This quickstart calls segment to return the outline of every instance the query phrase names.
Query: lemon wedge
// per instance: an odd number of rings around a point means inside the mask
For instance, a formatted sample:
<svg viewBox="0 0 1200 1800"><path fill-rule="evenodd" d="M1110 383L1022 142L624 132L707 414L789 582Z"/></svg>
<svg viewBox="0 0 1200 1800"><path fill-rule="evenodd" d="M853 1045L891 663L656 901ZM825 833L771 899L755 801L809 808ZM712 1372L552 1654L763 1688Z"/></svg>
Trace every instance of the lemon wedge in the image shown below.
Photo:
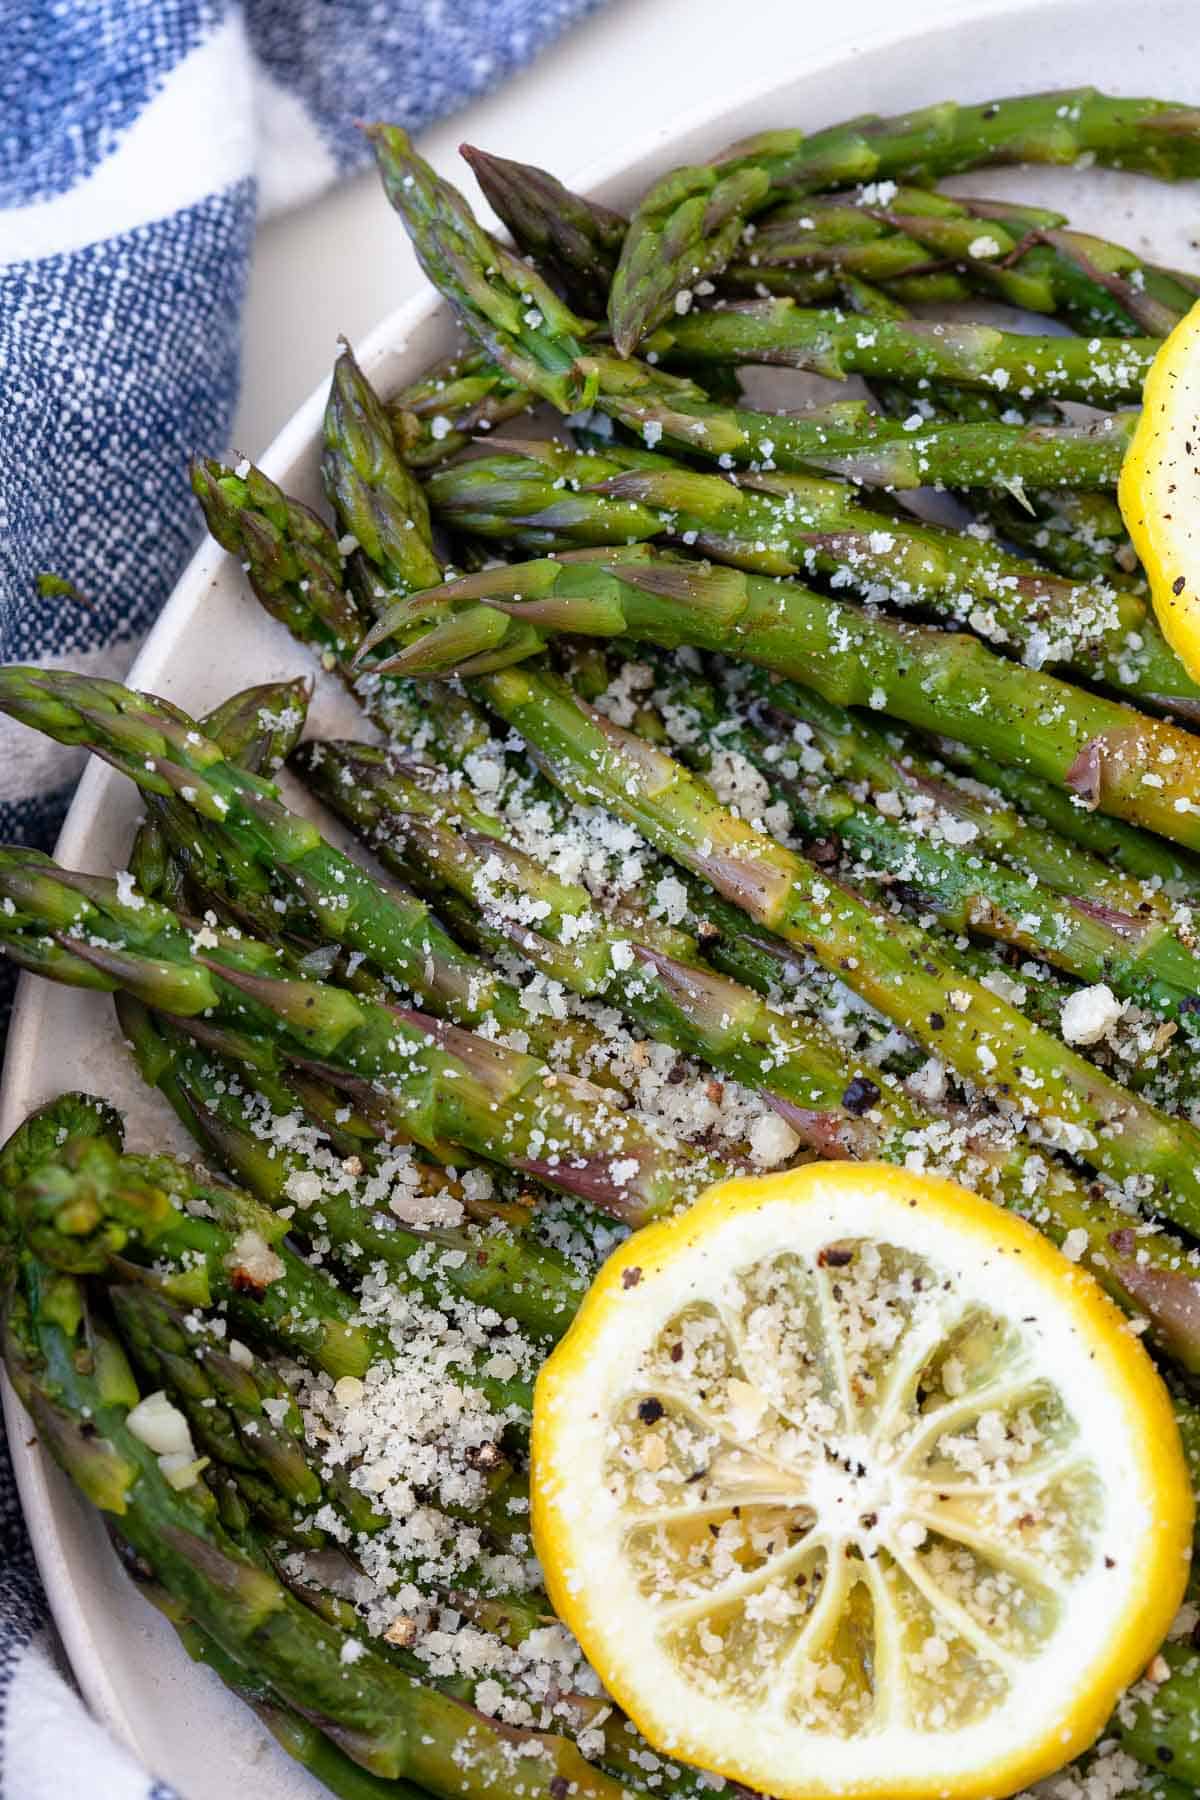
<svg viewBox="0 0 1200 1800"><path fill-rule="evenodd" d="M824 1796L1005 1796L1061 1766L1098 1736L1121 1689L1144 1670L1184 1594L1193 1504L1170 1401L1142 1346L1091 1278L1026 1224L951 1183L880 1165L829 1163L719 1185L685 1213L637 1233L610 1258L537 1382L533 1430L533 1527L551 1598L606 1685L657 1751L787 1800Z"/></svg>
<svg viewBox="0 0 1200 1800"><path fill-rule="evenodd" d="M1200 680L1200 303L1196 304L1163 342L1146 377L1141 415L1121 468L1118 496L1126 527L1147 575L1156 616L1164 634L1193 680Z"/></svg>

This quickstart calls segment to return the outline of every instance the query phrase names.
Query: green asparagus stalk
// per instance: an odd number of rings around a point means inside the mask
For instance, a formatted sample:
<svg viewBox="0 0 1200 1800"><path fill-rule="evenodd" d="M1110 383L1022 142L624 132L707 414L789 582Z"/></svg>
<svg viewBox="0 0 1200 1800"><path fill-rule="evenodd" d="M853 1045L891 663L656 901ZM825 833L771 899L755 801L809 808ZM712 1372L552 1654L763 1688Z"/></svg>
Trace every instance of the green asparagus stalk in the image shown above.
<svg viewBox="0 0 1200 1800"><path fill-rule="evenodd" d="M1096 492L1060 489L1023 496L1025 504L1000 493L975 498L975 510L982 510L997 537L1074 582L1088 584L1098 583L1141 593L1145 590L1115 497Z"/></svg>
<svg viewBox="0 0 1200 1800"><path fill-rule="evenodd" d="M199 1306L223 1305L240 1330L254 1340L268 1339L293 1357L334 1375L359 1374L388 1353L386 1340L359 1321L352 1301L327 1277L301 1260L284 1241L287 1225L245 1195L207 1179L168 1158L121 1155L105 1140L83 1139L64 1146L62 1155L23 1181L11 1199L25 1239L46 1260L79 1274L114 1272L155 1288L168 1299ZM143 1266L142 1256L166 1260L169 1272L157 1277L153 1260ZM185 1210L191 1204L208 1210L200 1214Z"/></svg>
<svg viewBox="0 0 1200 1800"><path fill-rule="evenodd" d="M191 465L191 485L203 508L210 530L219 543L248 568L256 594L265 609L291 630L294 617L302 617L310 637L336 658L355 643L354 610L343 588L341 558L325 523L300 502L289 498L258 469L248 464L238 466L244 473L229 470L219 463L197 459ZM304 602L298 613L293 590L303 586Z"/></svg>
<svg viewBox="0 0 1200 1800"><path fill-rule="evenodd" d="M504 821L485 814L436 773L364 744L324 741L307 745L295 764L316 795L361 833L384 862L405 871L414 860L432 891L447 887L492 918L496 937L578 994L610 1001L635 1019L649 1034L776 1098L781 1112L805 1142L825 1155L902 1155L903 1136L917 1127L920 1117L899 1092L882 1093L863 1065L847 1064L846 1053L818 1025L782 1011L705 967L694 939L634 908L610 918L581 886L559 880L507 842Z"/></svg>
<svg viewBox="0 0 1200 1800"><path fill-rule="evenodd" d="M881 726L785 679L730 671L731 682L754 724L778 738L781 733L803 738L820 752L824 771L842 781L867 784L872 792L912 797L926 812L938 807L970 827L963 841L1028 874L1060 894L1079 894L1116 910L1141 911L1165 923L1171 919L1171 907L1157 891L1110 868L1107 861L1004 802L1000 795L954 779L942 762L927 753L913 737ZM658 672L661 686L678 682L680 703L696 705L709 727L719 725L735 695L724 701L713 688L673 669Z"/></svg>
<svg viewBox="0 0 1200 1800"><path fill-rule="evenodd" d="M201 731L218 743L226 757L255 773L270 777L279 770L298 741L306 720L312 685L305 679L250 688L235 694L200 721ZM189 876L195 873L200 859L195 828L187 808L163 799L151 800L149 813L139 828L130 853L129 868L142 892L201 914L207 910L216 868L209 867L205 896L200 899ZM243 858L238 860L236 895L229 888L228 854L221 871L221 911L274 938L281 924L276 899L264 874Z"/></svg>
<svg viewBox="0 0 1200 1800"><path fill-rule="evenodd" d="M1200 1702L1200 1655L1192 1645L1186 1644L1166 1644L1160 1653L1167 1672L1165 1679L1137 1684L1116 1728L1121 1746L1149 1767L1165 1772L1184 1791L1193 1791L1200 1782L1200 1751L1197 1747L1195 1723ZM1157 1675L1159 1659L1154 1660Z"/></svg>
<svg viewBox="0 0 1200 1800"><path fill-rule="evenodd" d="M611 282L607 311L617 354L630 356L651 322L664 318L680 296L721 271L734 255L742 239L745 221L767 201L771 179L766 169L744 160L741 166L727 169L684 167L670 172L648 190L634 211Z"/></svg>
<svg viewBox="0 0 1200 1800"><path fill-rule="evenodd" d="M1077 400L1101 407L1136 401L1158 345L1154 338L1104 339L1012 334L975 322L932 320L876 320L869 330L841 313L800 308L791 300L775 298L694 311L655 330L644 346L666 364L741 366L754 363L805 369L840 380L852 374L889 381L917 392L942 382L1030 399Z"/></svg>
<svg viewBox="0 0 1200 1800"><path fill-rule="evenodd" d="M359 1198L354 1164L340 1169L320 1168L297 1142L264 1132L250 1105L266 1085L262 1069L248 1069L193 1041L168 1021L157 1021L140 1002L118 994L118 1016L143 1078L161 1091L188 1128L265 1206L296 1208L288 1229L303 1236L316 1233L327 1239L339 1264L358 1273L382 1265L397 1286L420 1293L433 1305L450 1292L480 1305L492 1305L542 1342L560 1337L581 1300L585 1284L578 1271L548 1248L513 1232L472 1234L442 1226L414 1229ZM449 1171L429 1168L425 1182L430 1191L454 1187ZM271 1117L290 1118L286 1088ZM413 1272L413 1260L421 1250L435 1254L419 1258L420 1273ZM365 1151L368 1173L374 1159Z"/></svg>
<svg viewBox="0 0 1200 1800"><path fill-rule="evenodd" d="M252 1339L334 1376L362 1376L371 1365L389 1361L393 1353L386 1330L361 1321L355 1303L322 1269L304 1262L285 1241L289 1223L256 1203L246 1193L223 1186L169 1157L117 1156L108 1145L87 1141L36 1172L18 1190L14 1203L27 1242L45 1261L73 1273L127 1276L157 1289L168 1301L204 1307L223 1304L232 1320ZM527 1413L531 1403L530 1385L518 1377L499 1380L463 1362L462 1379L481 1390L495 1407ZM152 1259L166 1259L174 1272L159 1280Z"/></svg>
<svg viewBox="0 0 1200 1800"><path fill-rule="evenodd" d="M1020 426L1001 423L926 423L915 410L907 420L886 419L861 402L845 401L802 413L777 414L714 405L695 384L638 363L596 359L599 372L598 408L653 446L661 442L676 450L720 462L723 467L751 465L763 470L824 470L865 486L904 489L925 486L1009 488L1019 494L1027 487L1107 488L1115 484L1137 415L1116 413L1086 424Z"/></svg>
<svg viewBox="0 0 1200 1800"><path fill-rule="evenodd" d="M795 736L795 724L819 751L825 770L843 780L867 784L874 793L908 797L928 812L940 808L969 826L963 840L1063 895L1075 895L1101 909L1133 914L1171 928L1174 908L1155 886L1112 869L1107 859L1050 827L1046 820L1027 816L998 793L954 778L945 765L904 734L885 731L859 713L851 713L791 681L752 676L745 686L754 699L753 721L772 736ZM721 702L704 696L699 699L707 717ZM1024 795L1025 803L1042 791L1035 785Z"/></svg>
<svg viewBox="0 0 1200 1800"><path fill-rule="evenodd" d="M287 1389L266 1363L242 1347L236 1358L193 1313L188 1315L151 1289L133 1283L112 1284L107 1291L124 1347L150 1388L166 1391L186 1416L197 1450L233 1473L250 1505L261 1504L265 1519L277 1534L318 1548L326 1535L312 1526L311 1515L326 1497L322 1482L307 1461L301 1417Z"/></svg>
<svg viewBox="0 0 1200 1800"><path fill-rule="evenodd" d="M1171 842L1083 806L1078 797L981 751L949 739L938 739L938 754L952 766L993 789L1035 821L1039 819L1101 861L1125 872L1136 880L1162 884L1171 894L1200 899L1200 862Z"/></svg>
<svg viewBox="0 0 1200 1800"><path fill-rule="evenodd" d="M413 154L406 134L398 127L380 123L366 128L390 201L398 209L411 206L436 225L416 248L423 267L435 286L452 288L476 336L516 381L549 399L567 413L590 405L595 393L595 375L580 366L582 339L589 329L535 272L481 229L455 189L437 177L427 163Z"/></svg>
<svg viewBox="0 0 1200 1800"><path fill-rule="evenodd" d="M350 596L344 593L336 640L330 635L322 614L319 590L315 591L289 534L289 521L299 513L305 540L336 575L339 585L345 580L344 560L333 532L325 522L283 494L254 465L248 465L245 479L217 460L195 460L191 466L192 484L212 536L241 560L253 591L266 611L279 618L296 640L312 648L327 670L344 671L345 662L362 641L367 625ZM232 761L242 761L241 755L227 749ZM214 739L226 749L218 733L209 732Z"/></svg>
<svg viewBox="0 0 1200 1800"><path fill-rule="evenodd" d="M950 101L894 118L865 116L808 136L798 131L771 131L733 146L711 164L673 171L647 193L631 220L614 281L609 315L616 346L625 355L670 311L679 292L694 285L694 270L717 274L738 243L729 207L711 224L697 200L741 176L745 184L740 221L781 195L857 183L906 180L927 184L943 176L987 166L1024 162L1071 164L1086 154L1096 161L1174 180L1200 174L1200 125L1193 109L1155 100L1118 99L1083 89L1014 97L966 107Z"/></svg>
<svg viewBox="0 0 1200 1800"><path fill-rule="evenodd" d="M408 1781L378 1777L351 1760L300 1713L283 1705L259 1675L223 1651L212 1638L188 1621L177 1625L178 1635L194 1661L211 1669L231 1692L249 1706L285 1753L339 1800L428 1800L428 1791Z"/></svg>
<svg viewBox="0 0 1200 1800"><path fill-rule="evenodd" d="M952 736L1064 788L1090 807L1148 827L1185 846L1200 846L1200 760L1191 734L1041 673L1006 662L973 638L901 622L814 594L797 584L674 559L641 546L619 552L594 552L480 572L393 608L366 639L371 649L395 636L405 646L376 665L382 670L407 673L483 672L523 660L559 631L602 637L625 636L674 649L684 644L725 652L795 679L841 704L882 710L916 727ZM445 610L447 622L422 633L422 624Z"/></svg>
<svg viewBox="0 0 1200 1800"><path fill-rule="evenodd" d="M213 1498L200 1483L176 1491L160 1470L156 1456L129 1430L128 1419L139 1393L118 1346L91 1312L76 1280L48 1273L27 1252L19 1264L20 1288L8 1299L4 1347L6 1366L43 1442L159 1582L180 1600L189 1618L235 1661L250 1664L284 1704L316 1719L336 1746L367 1770L386 1778L410 1778L438 1794L479 1800L519 1783L540 1792L549 1773L593 1800L619 1800L620 1786L586 1763L567 1740L549 1734L513 1732L421 1684L361 1645L345 1656L346 1639L287 1592L277 1579L246 1556L217 1522Z"/></svg>
<svg viewBox="0 0 1200 1800"><path fill-rule="evenodd" d="M776 415L714 405L698 386L638 362L586 351L587 322L569 313L552 295L528 305L530 272L484 233L460 194L419 159L399 127L372 127L372 141L386 193L406 225L426 273L509 376L568 413L592 404L644 436L651 447L660 440L702 456L785 468L820 467L870 485L909 487L941 482L959 486L1112 486L1132 429L1132 416L1105 417L1099 424L1025 427L998 424L930 425L909 431L903 421L882 419L863 404L848 402L805 415Z"/></svg>
<svg viewBox="0 0 1200 1800"><path fill-rule="evenodd" d="M1169 1120L1103 1076L1090 1063L1030 1025L1019 1010L939 961L926 937L872 908L807 862L723 808L707 786L675 761L579 702L566 686L535 670L511 669L479 679L477 686L491 707L523 736L541 766L565 791L606 805L747 913L752 920L808 951L929 1050L986 1090L1001 1095L1059 1140L1066 1136L1084 1158L1122 1182L1134 1173L1161 1183L1161 1205L1181 1223L1200 1220L1199 1132L1181 1121Z"/></svg>
<svg viewBox="0 0 1200 1800"><path fill-rule="evenodd" d="M1162 637L1146 599L1134 593L1065 581L985 540L898 514L886 517L859 503L843 483L780 474L743 476L735 483L644 451L574 452L552 441L523 440L492 454L433 472L426 486L434 511L449 524L535 552L663 540L754 573L787 576L820 573L876 602L921 606L961 621L990 641L1019 647L1031 666L1064 665L1141 699L1180 712L1200 705L1200 692Z"/></svg>
<svg viewBox="0 0 1200 1800"><path fill-rule="evenodd" d="M555 177L534 166L496 157L466 145L460 147L494 211L509 229L519 250L544 271L570 304L587 316L602 317L628 220L596 202L568 190ZM718 286L723 294L769 291L812 303L835 301L854 309L858 277L852 269L799 267L788 264L765 265L752 253L728 264ZM903 297L917 304L961 299L969 291L959 276L938 270L913 274L900 284Z"/></svg>
<svg viewBox="0 0 1200 1800"><path fill-rule="evenodd" d="M531 257L571 304L588 317L602 317L627 222L621 214L571 192L548 171L490 154L466 143L459 147L494 212L509 229L520 252Z"/></svg>
<svg viewBox="0 0 1200 1800"><path fill-rule="evenodd" d="M290 1057L358 1090L372 1084L382 1093L399 1128L421 1145L457 1144L635 1223L669 1210L725 1175L717 1161L652 1136L635 1118L614 1108L601 1090L567 1075L550 1073L536 1060L406 1008L387 1006L295 977L275 954L249 940L209 931L200 949L166 910L136 895L137 905L122 903L113 883L64 871L32 852L12 850L0 854L0 937L10 958L51 978L110 991L124 989L156 1010L268 1035Z"/></svg>
<svg viewBox="0 0 1200 1800"><path fill-rule="evenodd" d="M205 734L220 745L226 757L255 773L271 778L283 765L294 748L305 725L313 685L307 678L297 678L255 686L237 692L200 721Z"/></svg>
<svg viewBox="0 0 1200 1800"><path fill-rule="evenodd" d="M1177 1022L1200 989L1200 957L1174 930L1169 910L1131 890L1072 891L1006 868L987 853L992 832L1014 843L1013 821L925 778L921 791L974 834L967 846L936 837L859 796L857 789L827 777L813 782L786 775L779 768L778 746L752 726L726 724L718 741L701 739L682 753L691 766L707 769L716 746L743 752L785 802L802 831L813 838L831 834L856 859L854 867L871 876L883 874L918 891L922 909L936 916L946 930L990 936L1046 960L1086 983L1108 982L1116 993ZM836 741L842 752L842 773L857 781L881 775L877 792L899 796L921 782L915 771L907 783L882 745L856 756L848 716ZM699 701L715 724L729 718L717 695ZM693 681L686 688L693 701L704 686ZM796 708L805 717L805 695Z"/></svg>
<svg viewBox="0 0 1200 1800"><path fill-rule="evenodd" d="M1165 337L1193 300L1183 284L1120 246L1069 229L1065 216L1044 208L943 194L920 187L897 188L885 197L871 187L849 194L830 193L784 204L759 219L748 259L756 269L801 268L836 270L879 283L903 300L930 269L953 270L960 284L955 299L979 292L1028 311L1060 315L1086 335Z"/></svg>
<svg viewBox="0 0 1200 1800"><path fill-rule="evenodd" d="M377 968L403 982L426 1006L463 1024L490 1021L501 1030L520 1032L533 1047L561 1056L583 1053L591 1039L583 1025L544 1031L528 1014L517 991L484 962L468 955L442 930L424 902L381 885L357 864L326 843L314 825L287 810L272 784L241 769L174 709L115 684L64 676L51 697L42 674L11 667L0 672L0 704L63 741L86 742L148 792L184 803L197 820L197 843L231 844L252 863L270 870L314 917L321 936L368 957Z"/></svg>
<svg viewBox="0 0 1200 1800"><path fill-rule="evenodd" d="M404 388L389 400L387 410L394 442L407 465L417 470L438 465L468 446L477 432L485 432L525 411L537 402L533 391L513 381L483 349L477 349L451 357L434 366L426 376Z"/></svg>
<svg viewBox="0 0 1200 1800"><path fill-rule="evenodd" d="M334 370L323 426L324 442L322 473L326 492L342 526L398 595L436 583L441 571L428 545L428 509L422 488L395 450L386 412L344 342ZM379 506L379 495L389 496L392 504Z"/></svg>
<svg viewBox="0 0 1200 1800"><path fill-rule="evenodd" d="M385 844L420 860L431 883L451 885L476 906L502 888L547 910L536 926L500 927L518 949L571 987L611 999L655 1036L768 1094L802 1140L823 1155L873 1156L902 1161L921 1138L930 1116L865 1069L805 1020L754 1000L751 990L711 974L692 939L634 914L607 921L582 890L572 890L505 845L503 824L464 804L453 790L370 746L323 743L306 748L302 761L306 780L382 852ZM965 1142L960 1177L1022 1208L1036 1189L1041 1226L1059 1239L1082 1227L1094 1251L1100 1275L1121 1302L1140 1311L1140 1300L1125 1289L1115 1245L1128 1222L1039 1160L1035 1169L1021 1146L1006 1154L991 1148L985 1130ZM1161 1233L1138 1238L1141 1254L1173 1284L1181 1267L1180 1245ZM594 920L594 932L559 949L561 921ZM627 967L615 952L623 943L634 952Z"/></svg>
<svg viewBox="0 0 1200 1800"><path fill-rule="evenodd" d="M122 1285L106 1290L124 1347L143 1379L167 1393L186 1415L194 1442L231 1481L244 1502L270 1532L309 1547L320 1547L329 1540L313 1519L325 1505L340 1515L355 1537L371 1537L383 1531L390 1521L353 1483L349 1469L318 1472L307 1449L301 1416L288 1388L268 1365L239 1345L237 1357L228 1353L223 1340L193 1314L186 1315L143 1287ZM492 1626L526 1635L550 1604L544 1596L471 1596L463 1588L460 1610L487 1611ZM417 1563L399 1566L390 1580L396 1589L409 1585L429 1589ZM489 1479L512 1482L512 1473L497 1445L493 1445ZM418 1659L406 1659L412 1673L424 1672ZM445 1604L446 1596L430 1595L431 1605ZM477 1579L476 1570L459 1579Z"/></svg>

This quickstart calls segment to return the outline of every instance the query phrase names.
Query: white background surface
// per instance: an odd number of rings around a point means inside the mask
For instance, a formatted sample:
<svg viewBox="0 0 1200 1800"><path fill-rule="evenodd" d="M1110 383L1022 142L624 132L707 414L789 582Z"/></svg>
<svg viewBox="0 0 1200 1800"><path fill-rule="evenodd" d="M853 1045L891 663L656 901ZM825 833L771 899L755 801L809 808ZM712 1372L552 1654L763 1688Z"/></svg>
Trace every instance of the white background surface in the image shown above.
<svg viewBox="0 0 1200 1800"><path fill-rule="evenodd" d="M868 49L879 37L964 15L962 0L611 0L607 6L562 37L531 67L497 93L425 132L419 140L422 152L477 201L479 192L456 147L464 140L517 159L536 161L570 184L590 168L618 158L622 141L642 147L658 122L665 133L710 101L714 117L749 89L823 59L832 48ZM391 217L373 173L367 172L298 211L271 221L260 231L252 272L245 340L243 390L230 448L254 457L261 452L332 364L339 332L356 341L424 282L400 224Z"/></svg>

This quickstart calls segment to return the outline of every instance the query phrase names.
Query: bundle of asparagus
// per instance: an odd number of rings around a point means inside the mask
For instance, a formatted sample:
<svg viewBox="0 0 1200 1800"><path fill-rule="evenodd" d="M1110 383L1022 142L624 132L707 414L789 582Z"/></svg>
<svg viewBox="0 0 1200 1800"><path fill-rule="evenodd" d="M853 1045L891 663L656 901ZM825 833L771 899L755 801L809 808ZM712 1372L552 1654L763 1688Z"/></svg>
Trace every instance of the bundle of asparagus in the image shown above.
<svg viewBox="0 0 1200 1800"><path fill-rule="evenodd" d="M1099 1277L1170 1371L1189 1455L1200 1429L1184 1383L1200 1369L1200 1135L1191 1051L1200 991L1200 760L1192 734L1200 693L1158 631L1109 498L1156 341L1191 307L1191 283L1040 208L943 195L919 182L999 162L1095 159L1171 178L1200 174L1200 122L1188 109L1083 91L770 136L658 183L628 221L533 168L467 152L526 262L493 241L394 126L370 128L384 184L427 270L477 342L385 404L343 350L325 415L323 477L342 537L254 468L196 461L191 478L214 536L243 563L260 603L354 692L385 742L302 743L306 686L252 690L201 721L111 682L28 669L0 670L0 709L63 741L85 744L136 781L149 809L129 862L137 885L69 872L28 850L0 850L0 950L45 977L112 993L131 1054L221 1173L126 1151L104 1104L68 1095L20 1129L0 1164L6 1364L45 1441L107 1517L134 1573L186 1642L335 1793L700 1792L704 1778L653 1757L590 1682L528 1563L526 1432L537 1362L567 1326L613 1233L664 1213L734 1166L816 1154L938 1167L1029 1216ZM1178 1798L1198 1782L1195 1657L1177 1645L1125 1703L1098 1760L1106 1790ZM747 408L735 372L754 363L865 377L879 397L790 415ZM1084 335L1050 337L910 317L905 304L974 294L1050 315ZM274 779L284 763L384 865L386 881L331 846ZM543 401L571 416L575 440L490 441L483 459L451 460L479 434ZM976 515L966 531L918 518L891 490L953 486ZM497 546L538 560L485 566ZM1061 401L1102 410L1064 421Z"/></svg>

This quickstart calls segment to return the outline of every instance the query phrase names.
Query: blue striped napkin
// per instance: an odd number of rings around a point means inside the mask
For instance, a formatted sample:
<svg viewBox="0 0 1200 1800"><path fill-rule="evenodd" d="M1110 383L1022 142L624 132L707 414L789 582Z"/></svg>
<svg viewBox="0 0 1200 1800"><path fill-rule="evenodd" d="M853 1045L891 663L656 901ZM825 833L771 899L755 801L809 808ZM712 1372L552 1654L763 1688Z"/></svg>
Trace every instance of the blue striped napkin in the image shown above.
<svg viewBox="0 0 1200 1800"><path fill-rule="evenodd" d="M306 201L365 160L356 118L390 117L415 130L499 83L598 0L250 0L241 8L211 0L30 0L0 11L0 657L120 676L174 584L201 528L185 475L190 452L224 450L236 396L241 312L256 218ZM5 1800L55 1800L86 1789L90 1800L169 1800L168 1792L98 1729L57 1669L45 1610L0 1444L0 1795ZM0 840L50 845L78 769L79 757L0 720ZM38 593L42 570L65 575L88 603Z"/></svg>

